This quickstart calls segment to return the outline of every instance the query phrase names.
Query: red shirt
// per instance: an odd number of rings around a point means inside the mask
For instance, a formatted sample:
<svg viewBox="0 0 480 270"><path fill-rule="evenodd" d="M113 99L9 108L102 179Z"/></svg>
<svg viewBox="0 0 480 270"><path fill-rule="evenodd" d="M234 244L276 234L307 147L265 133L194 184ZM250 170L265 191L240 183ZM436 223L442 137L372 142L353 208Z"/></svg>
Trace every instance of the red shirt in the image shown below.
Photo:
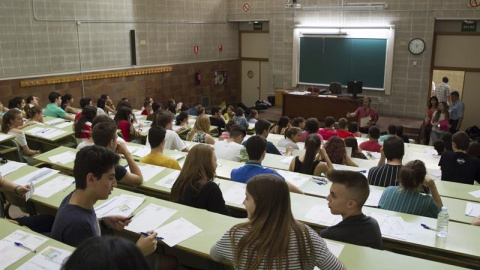
<svg viewBox="0 0 480 270"><path fill-rule="evenodd" d="M322 136L324 140L328 140L330 138L338 135L336 131L331 129L321 128L323 129L319 129L318 134L320 134Z"/></svg>
<svg viewBox="0 0 480 270"><path fill-rule="evenodd" d="M87 121L83 127L82 130L81 134L81 138L87 139L91 137L92 127L91 128L92 124L92 123Z"/></svg>
<svg viewBox="0 0 480 270"><path fill-rule="evenodd" d="M149 112L147 110L143 110L141 113L141 115L149 115Z"/></svg>
<svg viewBox="0 0 480 270"><path fill-rule="evenodd" d="M359 107L355 112L355 113L357 117L357 122L359 126L361 125L361 119L366 117L369 116L370 116L370 122L373 122L374 125L377 121L377 115L376 111L372 108L369 108L367 109L363 107ZM361 126L362 127L369 127L367 126Z"/></svg>
<svg viewBox="0 0 480 270"><path fill-rule="evenodd" d="M354 137L356 136L352 133L344 130L337 130L336 132L339 137L343 139L344 138L350 137Z"/></svg>
<svg viewBox="0 0 480 270"><path fill-rule="evenodd" d="M364 142L363 142L358 146L363 150L373 152L381 152L381 150L382 146L377 142L369 140Z"/></svg>
<svg viewBox="0 0 480 270"><path fill-rule="evenodd" d="M117 125L117 126L121 131L123 138L126 142L130 142L131 141L130 134L130 122L126 120L121 120Z"/></svg>

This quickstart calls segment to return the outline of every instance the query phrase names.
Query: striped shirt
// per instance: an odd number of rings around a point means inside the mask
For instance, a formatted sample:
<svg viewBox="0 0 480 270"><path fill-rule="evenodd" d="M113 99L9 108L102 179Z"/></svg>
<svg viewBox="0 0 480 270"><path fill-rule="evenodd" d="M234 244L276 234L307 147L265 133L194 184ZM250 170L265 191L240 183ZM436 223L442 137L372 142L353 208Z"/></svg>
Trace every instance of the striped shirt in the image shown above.
<svg viewBox="0 0 480 270"><path fill-rule="evenodd" d="M313 246L313 251L307 247L308 260L307 265L304 269L312 270L316 266L323 270L332 270L336 269L340 270L343 267L340 261L329 251L325 242L318 234L309 227L305 225L307 227ZM210 255L216 261L226 260L233 263L234 255L232 244L230 240L229 231L227 231L217 243L211 248ZM296 234L292 230L290 234L290 240L288 252L289 263L288 268L284 263L281 269L297 270L302 270L298 255ZM242 228L236 232L234 241L236 246L240 240L247 232L247 228ZM234 265L234 269L245 269L246 259L246 254L244 254L240 261L239 265ZM257 269L266 269L265 262L262 262Z"/></svg>
<svg viewBox="0 0 480 270"><path fill-rule="evenodd" d="M428 217L437 218L438 214L442 208L435 204L434 200L431 196L427 194L423 194L417 191L405 191L402 187L398 186L399 187L389 187L385 189L380 199L379 204L379 208L393 211Z"/></svg>
<svg viewBox="0 0 480 270"><path fill-rule="evenodd" d="M403 165L395 165L385 164L385 165L374 167L369 170L368 177L369 184L372 185L386 187L393 186L397 186L398 184L396 181L399 172L402 166Z"/></svg>

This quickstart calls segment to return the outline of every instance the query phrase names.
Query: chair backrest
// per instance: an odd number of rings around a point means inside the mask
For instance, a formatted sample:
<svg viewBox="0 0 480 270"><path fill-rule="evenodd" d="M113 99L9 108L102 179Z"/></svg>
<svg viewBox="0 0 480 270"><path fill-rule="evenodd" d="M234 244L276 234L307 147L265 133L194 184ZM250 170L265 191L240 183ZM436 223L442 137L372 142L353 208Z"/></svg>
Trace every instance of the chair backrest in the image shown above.
<svg viewBox="0 0 480 270"><path fill-rule="evenodd" d="M338 82L331 82L329 88L329 92L330 90L331 94L341 94L342 92L342 85Z"/></svg>

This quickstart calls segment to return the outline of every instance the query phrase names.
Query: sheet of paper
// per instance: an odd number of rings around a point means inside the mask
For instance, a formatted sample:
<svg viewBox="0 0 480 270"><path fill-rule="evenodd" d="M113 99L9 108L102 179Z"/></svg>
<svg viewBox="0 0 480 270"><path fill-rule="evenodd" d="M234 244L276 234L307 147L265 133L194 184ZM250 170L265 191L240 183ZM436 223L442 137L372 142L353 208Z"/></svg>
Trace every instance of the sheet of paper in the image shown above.
<svg viewBox="0 0 480 270"><path fill-rule="evenodd" d="M178 154L171 154L167 155L167 156L172 158L178 161L179 160L184 158L185 156L186 155Z"/></svg>
<svg viewBox="0 0 480 270"><path fill-rule="evenodd" d="M151 148L146 146L142 147L138 147L134 153L131 154L135 154L133 155L140 157L143 157L147 155L151 152Z"/></svg>
<svg viewBox="0 0 480 270"><path fill-rule="evenodd" d="M55 126L57 128L61 129L66 127L74 125L73 124L73 122L69 121L67 121L65 122Z"/></svg>
<svg viewBox="0 0 480 270"><path fill-rule="evenodd" d="M177 170L169 174L154 184L168 188L172 188L180 173L180 171L177 171Z"/></svg>
<svg viewBox="0 0 480 270"><path fill-rule="evenodd" d="M60 171L47 168L42 168L38 170L37 170L22 177L14 181L15 184L23 186L29 183L30 182L34 182L32 183L37 184L40 182L53 175L58 173Z"/></svg>
<svg viewBox="0 0 480 270"><path fill-rule="evenodd" d="M370 189L370 194L366 202L365 203L366 206L371 206L378 207L378 204L383 192L382 190Z"/></svg>
<svg viewBox="0 0 480 270"><path fill-rule="evenodd" d="M381 231L383 236L387 236L393 238L401 239L406 240L408 236L411 225L403 220L401 217L387 217L385 221L380 226Z"/></svg>
<svg viewBox="0 0 480 270"><path fill-rule="evenodd" d="M438 155L438 152L433 148L425 148L424 152L427 154L436 155Z"/></svg>
<svg viewBox="0 0 480 270"><path fill-rule="evenodd" d="M156 229L155 232L157 232L159 237L164 237L163 242L172 247L185 240L201 232L202 230L182 217L166 225Z"/></svg>
<svg viewBox="0 0 480 270"><path fill-rule="evenodd" d="M325 205L314 205L306 215L305 218L316 223L323 224L329 226L335 225L336 224L341 221L341 216L339 215L335 215L331 214L330 209Z"/></svg>
<svg viewBox="0 0 480 270"><path fill-rule="evenodd" d="M279 161L285 164L290 164L291 162L295 157L296 156L289 156Z"/></svg>
<svg viewBox="0 0 480 270"><path fill-rule="evenodd" d="M55 247L49 246L43 250L19 267L17 270L46 270L44 269L53 270L60 270L63 264L66 260L73 252L65 250Z"/></svg>
<svg viewBox="0 0 480 270"><path fill-rule="evenodd" d="M370 156L375 159L380 159L381 155L381 153L375 152L368 152L367 156Z"/></svg>
<svg viewBox="0 0 480 270"><path fill-rule="evenodd" d="M373 218L377 220L377 222L381 228L381 226L384 223L388 216L377 212L366 210L369 208L365 208L363 209L364 214Z"/></svg>
<svg viewBox="0 0 480 270"><path fill-rule="evenodd" d="M142 173L143 178L143 182L147 182L151 180L153 177L157 175L165 169L165 167L155 166L157 165L144 164L146 165L138 165ZM130 171L130 169L131 168L127 167L127 170Z"/></svg>
<svg viewBox="0 0 480 270"><path fill-rule="evenodd" d="M50 125L57 124L55 123L65 122L65 120L61 118L56 118L45 122L45 124Z"/></svg>
<svg viewBox="0 0 480 270"><path fill-rule="evenodd" d="M168 208L153 204L149 204L132 218L132 222L125 228L130 231L138 233L142 232L146 232L150 230L153 230L159 227L167 220L177 212L177 210Z"/></svg>
<svg viewBox="0 0 480 270"><path fill-rule="evenodd" d="M0 241L9 243L13 246L15 242L20 243L24 246L32 250L35 250L41 245L47 241L47 238L42 236L37 235L24 231L20 230L16 230L16 231L12 233Z"/></svg>
<svg viewBox="0 0 480 270"><path fill-rule="evenodd" d="M7 161L9 162L1 166L0 167L0 171L1 175L5 176L12 172L17 170L21 168L22 167L27 165L28 164L14 161Z"/></svg>
<svg viewBox="0 0 480 270"><path fill-rule="evenodd" d="M343 250L343 249L345 246L344 244L336 243L325 239L325 241L329 250L338 258Z"/></svg>
<svg viewBox="0 0 480 270"><path fill-rule="evenodd" d="M67 132L65 131L60 129L52 128L47 128L35 127L25 132L39 137L48 138L52 138L63 134Z"/></svg>
<svg viewBox="0 0 480 270"><path fill-rule="evenodd" d="M120 196L116 196L97 207L95 207L95 211L98 218L107 216L118 215L126 217L130 215L144 202L145 198L143 197L134 196L125 194L121 194Z"/></svg>
<svg viewBox="0 0 480 270"><path fill-rule="evenodd" d="M309 179L308 177L304 177L301 175L297 173L292 172L288 171L278 170L276 171L289 182L299 188L303 186Z"/></svg>
<svg viewBox="0 0 480 270"><path fill-rule="evenodd" d="M34 193L35 191L35 184L31 181L30 180L29 185L30 189L25 193L25 201L28 201Z"/></svg>
<svg viewBox="0 0 480 270"><path fill-rule="evenodd" d="M225 192L223 193L223 197L226 202L228 202L239 205L242 205L245 198L246 186L247 185L236 183L233 186Z"/></svg>
<svg viewBox="0 0 480 270"><path fill-rule="evenodd" d="M138 149L139 147L126 144L125 145L130 153L133 155Z"/></svg>
<svg viewBox="0 0 480 270"><path fill-rule="evenodd" d="M7 135L7 134L0 133L0 141L2 141L10 137L11 137L11 135Z"/></svg>
<svg viewBox="0 0 480 270"><path fill-rule="evenodd" d="M370 116L367 116L363 118L360 118L360 126L358 127L364 127L368 126L368 122L370 121Z"/></svg>
<svg viewBox="0 0 480 270"><path fill-rule="evenodd" d="M69 187L73 185L75 183L73 178L68 176L60 175L59 175L46 183L36 188L35 193L35 195L45 198L49 198L53 195L60 192L65 190Z"/></svg>
<svg viewBox="0 0 480 270"><path fill-rule="evenodd" d="M76 157L76 153L69 151L65 152L63 152L63 153L52 156L49 157L49 160L54 163L66 164L74 161Z"/></svg>
<svg viewBox="0 0 480 270"><path fill-rule="evenodd" d="M427 175L431 176L434 179L441 179L441 174L442 174L440 169L435 169L427 168Z"/></svg>
<svg viewBox="0 0 480 270"><path fill-rule="evenodd" d="M478 203L467 202L465 214L469 216L476 217L480 216L480 204Z"/></svg>
<svg viewBox="0 0 480 270"><path fill-rule="evenodd" d="M12 243L8 242L0 241L0 269L4 269L16 262L25 256L31 252L27 250L19 247L17 247Z"/></svg>
<svg viewBox="0 0 480 270"><path fill-rule="evenodd" d="M476 198L480 198L480 190L476 190L476 191L469 192L469 194L475 197Z"/></svg>

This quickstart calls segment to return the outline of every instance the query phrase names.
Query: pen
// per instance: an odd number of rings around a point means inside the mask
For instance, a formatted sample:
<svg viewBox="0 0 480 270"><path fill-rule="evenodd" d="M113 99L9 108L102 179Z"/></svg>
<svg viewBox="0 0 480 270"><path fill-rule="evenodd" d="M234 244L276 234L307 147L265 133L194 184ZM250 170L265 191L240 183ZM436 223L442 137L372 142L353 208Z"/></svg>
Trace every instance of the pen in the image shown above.
<svg viewBox="0 0 480 270"><path fill-rule="evenodd" d="M147 237L151 234L149 234L145 232L140 232L140 234L146 237ZM162 240L165 238L161 237L156 237L157 240Z"/></svg>
<svg viewBox="0 0 480 270"><path fill-rule="evenodd" d="M29 248L23 245L22 243L18 242L14 242L14 245L21 248L28 250L34 253L36 253L36 250L34 249Z"/></svg>
<svg viewBox="0 0 480 270"><path fill-rule="evenodd" d="M128 216L126 220L131 220L135 215L136 214L131 214L133 215Z"/></svg>
<svg viewBox="0 0 480 270"><path fill-rule="evenodd" d="M361 173L366 173L366 170L360 170L362 171L357 171Z"/></svg>
<svg viewBox="0 0 480 270"><path fill-rule="evenodd" d="M423 228L436 231L437 230L427 225L422 223L421 225Z"/></svg>
<svg viewBox="0 0 480 270"><path fill-rule="evenodd" d="M64 192L69 189L71 185L75 184L75 181L72 181L72 183L62 191Z"/></svg>

